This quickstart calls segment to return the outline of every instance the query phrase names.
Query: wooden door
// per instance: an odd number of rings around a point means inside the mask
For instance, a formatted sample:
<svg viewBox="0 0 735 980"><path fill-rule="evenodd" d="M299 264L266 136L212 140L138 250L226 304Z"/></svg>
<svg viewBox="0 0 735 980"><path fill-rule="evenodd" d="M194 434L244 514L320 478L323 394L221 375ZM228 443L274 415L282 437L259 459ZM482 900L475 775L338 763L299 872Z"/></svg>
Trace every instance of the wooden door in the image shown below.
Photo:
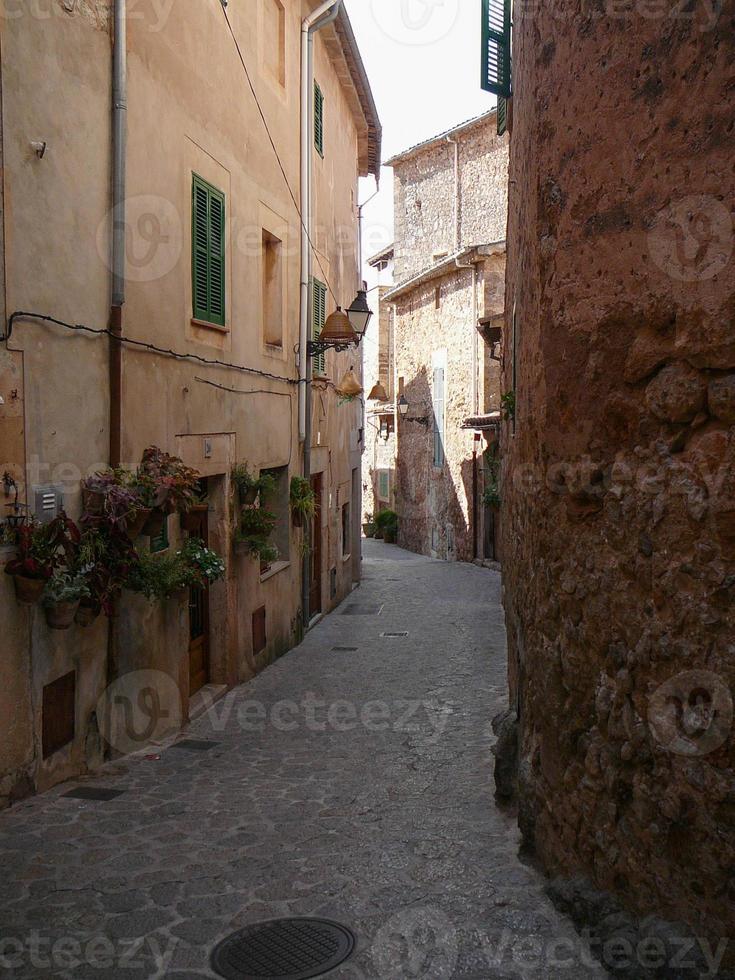
<svg viewBox="0 0 735 980"><path fill-rule="evenodd" d="M198 586L189 588L189 691L190 696L200 690L209 680L209 589ZM190 514L190 537L200 539L206 546L208 543L208 513L206 509Z"/></svg>
<svg viewBox="0 0 735 980"><path fill-rule="evenodd" d="M310 619L322 611L322 594L321 590L322 574L322 527L321 514L322 474L316 474L311 477L311 487L314 492L316 501L316 507L311 526L310 580L309 613Z"/></svg>

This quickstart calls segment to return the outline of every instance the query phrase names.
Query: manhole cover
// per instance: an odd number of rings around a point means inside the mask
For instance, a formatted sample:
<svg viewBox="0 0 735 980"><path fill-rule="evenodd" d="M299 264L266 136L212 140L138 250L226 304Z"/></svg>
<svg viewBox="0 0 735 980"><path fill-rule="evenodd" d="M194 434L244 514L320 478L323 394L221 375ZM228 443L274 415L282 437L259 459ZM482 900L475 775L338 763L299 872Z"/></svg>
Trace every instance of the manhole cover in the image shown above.
<svg viewBox="0 0 735 980"><path fill-rule="evenodd" d="M110 789L98 787L87 786L85 787L78 787L63 794L63 797L86 800L109 801L122 795L125 790Z"/></svg>
<svg viewBox="0 0 735 980"><path fill-rule="evenodd" d="M211 956L211 964L214 971L228 980L304 980L322 975L336 967L350 956L356 942L352 932L338 923L323 919L305 918L292 918L267 921L249 926L231 935L218 944Z"/></svg>
<svg viewBox="0 0 735 980"><path fill-rule="evenodd" d="M409 635L408 631L400 631L398 632L384 632L379 635L383 638L404 638Z"/></svg>
<svg viewBox="0 0 735 980"><path fill-rule="evenodd" d="M170 748L182 749L192 751L208 751L221 743L207 740L187 739L183 739L172 744Z"/></svg>

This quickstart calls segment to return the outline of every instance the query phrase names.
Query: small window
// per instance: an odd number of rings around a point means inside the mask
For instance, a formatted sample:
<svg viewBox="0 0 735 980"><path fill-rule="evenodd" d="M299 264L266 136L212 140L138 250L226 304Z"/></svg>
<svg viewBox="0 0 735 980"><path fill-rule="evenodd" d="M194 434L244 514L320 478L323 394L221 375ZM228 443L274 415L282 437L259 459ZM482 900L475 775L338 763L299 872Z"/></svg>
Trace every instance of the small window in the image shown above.
<svg viewBox="0 0 735 980"><path fill-rule="evenodd" d="M439 310L441 307L441 286L437 285L435 288L435 309Z"/></svg>
<svg viewBox="0 0 735 980"><path fill-rule="evenodd" d="M263 335L266 344L277 347L283 347L283 281L282 258L282 241L263 229L262 236L262 305Z"/></svg>
<svg viewBox="0 0 735 980"><path fill-rule="evenodd" d="M150 537L150 551L153 553L161 552L168 549L170 545L168 527L169 515L165 515L161 531L158 535Z"/></svg>
<svg viewBox="0 0 735 980"><path fill-rule="evenodd" d="M290 485L288 467L284 466L266 470L262 472L272 478L275 485L273 491L264 497L260 505L275 516L276 523L268 541L278 549L280 561L290 561L290 526L291 522L290 507Z"/></svg>
<svg viewBox="0 0 735 980"><path fill-rule="evenodd" d="M314 339L318 338L323 328L326 321L326 297L327 293L326 286L317 279L312 279L312 335ZM313 372L317 375L324 375L326 371L325 353L321 353L317 357L313 358Z"/></svg>
<svg viewBox="0 0 735 980"><path fill-rule="evenodd" d="M225 195L194 173L192 187L192 247L193 313L195 319L221 326L225 325Z"/></svg>
<svg viewBox="0 0 735 980"><path fill-rule="evenodd" d="M282 86L286 85L286 12L282 0L263 0L264 6L264 59L267 67L274 78Z"/></svg>
<svg viewBox="0 0 735 980"><path fill-rule="evenodd" d="M341 545L341 551L343 559L349 557L351 553L351 506L350 502L346 502L342 507L341 514L342 518L341 529L342 536Z"/></svg>
<svg viewBox="0 0 735 980"><path fill-rule="evenodd" d="M390 474L388 470L383 470L379 472L378 489L378 496L381 501L388 501L390 498Z"/></svg>
<svg viewBox="0 0 735 980"><path fill-rule="evenodd" d="M320 156L324 157L324 97L320 86L315 81L314 88L314 141L315 147Z"/></svg>
<svg viewBox="0 0 735 980"><path fill-rule="evenodd" d="M435 467L443 467L445 459L444 444L445 392L444 388L445 376L444 368L435 368L433 375L433 394L434 430L433 463Z"/></svg>

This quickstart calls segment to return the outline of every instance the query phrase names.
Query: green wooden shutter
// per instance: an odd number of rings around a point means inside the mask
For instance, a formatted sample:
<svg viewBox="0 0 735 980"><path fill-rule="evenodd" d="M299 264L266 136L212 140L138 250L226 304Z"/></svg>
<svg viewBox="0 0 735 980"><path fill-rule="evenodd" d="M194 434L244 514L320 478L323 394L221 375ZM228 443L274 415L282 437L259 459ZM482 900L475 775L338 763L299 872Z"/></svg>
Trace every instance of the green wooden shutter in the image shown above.
<svg viewBox="0 0 735 980"><path fill-rule="evenodd" d="M224 326L226 309L225 302L225 240L226 222L224 194L194 173L192 184L192 269L193 311L195 319Z"/></svg>
<svg viewBox="0 0 735 980"><path fill-rule="evenodd" d="M318 339L326 320L326 286L317 279L312 279L312 335L314 340ZM314 374L319 374L324 375L326 372L325 357L325 353L321 353L313 359L313 368Z"/></svg>
<svg viewBox="0 0 735 980"><path fill-rule="evenodd" d="M169 518L167 514L164 519L160 534L150 539L150 549L151 553L163 552L169 548L169 543L168 524Z"/></svg>
<svg viewBox="0 0 735 980"><path fill-rule="evenodd" d="M511 8L512 0L482 0L482 77L481 84L483 89L502 98L509 98L511 94Z"/></svg>
<svg viewBox="0 0 735 980"><path fill-rule="evenodd" d="M497 108L497 132L498 136L504 135L507 130L508 106L508 100L502 97L498 97Z"/></svg>
<svg viewBox="0 0 735 980"><path fill-rule="evenodd" d="M314 88L314 140L316 149L323 158L324 155L324 97L320 86L315 81Z"/></svg>

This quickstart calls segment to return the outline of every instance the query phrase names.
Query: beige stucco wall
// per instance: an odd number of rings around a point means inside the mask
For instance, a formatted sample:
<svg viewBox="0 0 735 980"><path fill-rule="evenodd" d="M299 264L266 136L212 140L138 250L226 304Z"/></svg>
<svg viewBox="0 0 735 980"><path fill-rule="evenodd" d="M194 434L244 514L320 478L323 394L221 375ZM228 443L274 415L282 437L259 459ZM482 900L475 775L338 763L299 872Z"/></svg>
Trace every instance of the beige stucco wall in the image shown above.
<svg viewBox="0 0 735 980"><path fill-rule="evenodd" d="M131 338L295 380L299 313L300 223L218 4L190 4L158 8L144 4L129 22L128 165L128 279L123 330ZM69 15L59 5L47 19L24 14L0 21L4 102L5 262L8 310L25 309L104 328L109 318L110 102L111 46L105 6L83 3ZM212 589L212 682L229 684L245 679L297 641L300 607L300 531L291 531L290 563L262 578L257 563L233 552L229 468L241 460L256 468L289 465L290 475L301 473L296 384L124 347L122 459L134 465L149 443L182 456L214 479L209 534L228 562L227 580ZM0 666L0 717L13 719L0 744L0 804L26 769L31 784L45 785L97 761L99 741L87 735L107 675L107 623L54 635L47 630L42 611L17 608L8 576L0 576L0 620L10 625L11 641ZM0 407L1 457L19 477L27 465L33 482L61 482L70 515L79 515L79 477L105 464L108 457L107 341L32 323L20 323L10 345L21 353L0 355L0 385L19 390L19 398ZM314 154L315 241L321 257L314 274L328 280L341 304L349 306L358 284L356 241L357 128L321 35L315 43L315 74L325 94L325 157ZM332 387L314 397L314 442L325 476L323 598L325 610L345 595L360 572L356 547L342 560L340 505L353 494L353 470L360 466L361 403L340 405ZM273 71L267 1L258 0L256 13L233 3L227 8L294 194L299 200L299 20L315 3L286 4L285 86ZM198 173L225 193L227 210L226 331L191 323L191 172ZM188 617L184 598L156 607L126 594L115 636L116 671L152 666L173 676L188 700ZM78 672L75 743L39 764L41 687L76 666ZM283 239L284 335L281 351L265 346L261 320L261 237L263 228ZM257 659L252 653L251 613L266 604L268 647ZM351 363L360 372L357 356L327 355L327 373L337 382ZM49 149L40 161L28 146L31 139L47 139ZM337 567L337 595L330 600L329 569ZM202 455L205 435L216 448L209 460ZM178 542L178 521L171 520L172 548Z"/></svg>

